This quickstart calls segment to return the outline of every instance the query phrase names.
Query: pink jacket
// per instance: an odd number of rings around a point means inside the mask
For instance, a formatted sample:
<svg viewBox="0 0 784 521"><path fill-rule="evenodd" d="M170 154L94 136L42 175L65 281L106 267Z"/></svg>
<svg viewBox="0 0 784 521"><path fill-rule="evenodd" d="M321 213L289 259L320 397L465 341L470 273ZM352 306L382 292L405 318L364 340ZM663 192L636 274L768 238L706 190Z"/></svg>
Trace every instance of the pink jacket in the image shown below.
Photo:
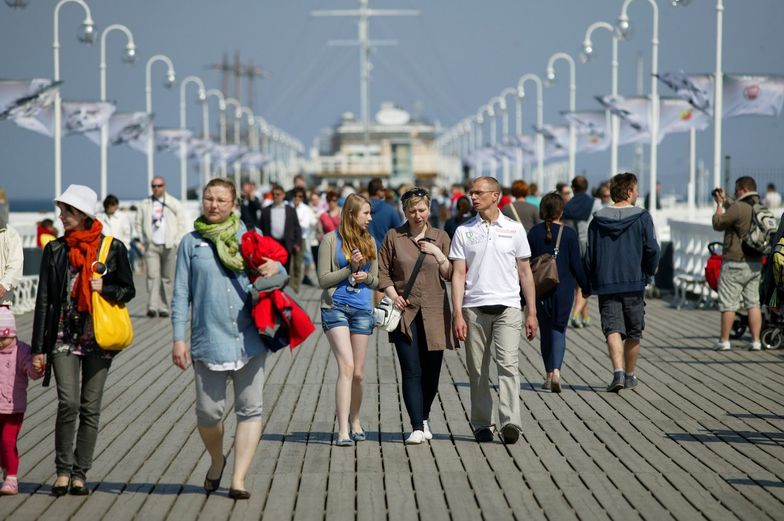
<svg viewBox="0 0 784 521"><path fill-rule="evenodd" d="M24 413L27 406L27 396L28 378L37 379L43 377L43 372L37 373L32 366L32 360L31 347L27 344L18 340L5 350L0 350L0 414Z"/></svg>

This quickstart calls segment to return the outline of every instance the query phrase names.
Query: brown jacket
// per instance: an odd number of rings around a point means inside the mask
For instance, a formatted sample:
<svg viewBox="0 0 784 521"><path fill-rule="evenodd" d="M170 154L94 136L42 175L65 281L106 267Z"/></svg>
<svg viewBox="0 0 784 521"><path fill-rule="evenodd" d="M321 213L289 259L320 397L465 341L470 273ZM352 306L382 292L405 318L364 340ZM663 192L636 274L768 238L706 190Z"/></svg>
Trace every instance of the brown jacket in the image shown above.
<svg viewBox="0 0 784 521"><path fill-rule="evenodd" d="M759 195L755 192L749 192L741 197L728 207L722 215L714 214L712 220L713 230L724 231L723 252L723 259L727 261L742 262L760 262L762 257L758 255L750 256L742 247L742 240L750 231L752 219L752 205L759 202Z"/></svg>
<svg viewBox="0 0 784 521"><path fill-rule="evenodd" d="M409 296L410 305L403 312L400 323L401 331L410 338L410 326L421 309L428 351L437 351L456 348L457 342L453 335L450 308L445 282L451 279L451 264L447 278L441 277L436 259L431 255L426 255L419 273ZM385 237L379 255L378 286L381 290L393 285L398 294L402 294L416 262L420 249L411 236L409 226L407 222L401 226L390 230ZM430 240L448 257L451 242L445 231L428 226L425 237Z"/></svg>

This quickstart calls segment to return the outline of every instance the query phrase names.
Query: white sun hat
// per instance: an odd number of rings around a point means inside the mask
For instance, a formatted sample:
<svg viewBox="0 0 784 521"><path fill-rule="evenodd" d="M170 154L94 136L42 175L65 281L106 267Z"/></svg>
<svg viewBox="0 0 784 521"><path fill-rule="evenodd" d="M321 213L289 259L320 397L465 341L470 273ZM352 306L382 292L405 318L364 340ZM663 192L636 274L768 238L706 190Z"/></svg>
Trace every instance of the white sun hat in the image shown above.
<svg viewBox="0 0 784 521"><path fill-rule="evenodd" d="M67 187L64 193L53 201L63 203L71 206L82 212L91 218L95 218L95 214L98 204L98 198L96 192L88 186L72 184Z"/></svg>

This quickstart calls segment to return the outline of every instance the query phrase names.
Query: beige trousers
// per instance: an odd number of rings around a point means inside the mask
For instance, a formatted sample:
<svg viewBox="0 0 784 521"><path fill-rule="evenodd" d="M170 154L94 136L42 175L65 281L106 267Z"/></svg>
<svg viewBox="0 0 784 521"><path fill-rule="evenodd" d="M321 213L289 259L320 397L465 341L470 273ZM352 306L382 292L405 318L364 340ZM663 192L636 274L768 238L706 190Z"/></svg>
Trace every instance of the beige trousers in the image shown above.
<svg viewBox="0 0 784 521"><path fill-rule="evenodd" d="M147 273L148 311L162 311L169 312L169 308L173 295L173 282L176 266L177 248L167 248L162 245L156 245L151 243L146 247L145 260Z"/></svg>
<svg viewBox="0 0 784 521"><path fill-rule="evenodd" d="M520 309L510 308L497 315L482 312L477 308L463 308L463 312L468 328L468 332L465 344L470 386L471 406L471 421L474 431L484 428L491 428L495 425L492 419L493 403L490 386L489 371L491 354L495 354L499 388L498 418L501 428L509 423L521 428L519 385L518 353L522 329L522 314Z"/></svg>

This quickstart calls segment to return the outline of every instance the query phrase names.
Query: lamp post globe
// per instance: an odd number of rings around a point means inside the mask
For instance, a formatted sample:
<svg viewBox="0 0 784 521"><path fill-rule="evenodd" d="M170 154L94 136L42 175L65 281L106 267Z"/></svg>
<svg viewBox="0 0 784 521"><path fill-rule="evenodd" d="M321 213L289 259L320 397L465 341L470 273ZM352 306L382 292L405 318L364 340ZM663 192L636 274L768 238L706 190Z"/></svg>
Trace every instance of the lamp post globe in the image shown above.
<svg viewBox="0 0 784 521"><path fill-rule="evenodd" d="M176 84L176 76L173 70L168 70L164 84L165 88L169 89L173 88ZM200 93L200 99L204 100L203 94L204 93Z"/></svg>
<svg viewBox="0 0 784 521"><path fill-rule="evenodd" d="M122 58L122 62L127 64L131 64L135 63L136 59L136 49L134 43L129 43L126 47L125 51Z"/></svg>
<svg viewBox="0 0 784 521"><path fill-rule="evenodd" d="M596 58L596 54L591 41L584 42L580 51L578 55L579 60L584 64L590 63L592 61Z"/></svg>
<svg viewBox="0 0 784 521"><path fill-rule="evenodd" d="M690 4L692 0L671 0L671 5L674 7L684 7Z"/></svg>
<svg viewBox="0 0 784 521"><path fill-rule="evenodd" d="M622 14L617 21L615 29L616 35L620 40L628 40L633 36L633 31L631 23L628 17L624 14Z"/></svg>
<svg viewBox="0 0 784 521"><path fill-rule="evenodd" d="M80 43L85 43L90 44L94 43L96 31L95 26L92 20L88 18L82 24L80 33L77 37Z"/></svg>

